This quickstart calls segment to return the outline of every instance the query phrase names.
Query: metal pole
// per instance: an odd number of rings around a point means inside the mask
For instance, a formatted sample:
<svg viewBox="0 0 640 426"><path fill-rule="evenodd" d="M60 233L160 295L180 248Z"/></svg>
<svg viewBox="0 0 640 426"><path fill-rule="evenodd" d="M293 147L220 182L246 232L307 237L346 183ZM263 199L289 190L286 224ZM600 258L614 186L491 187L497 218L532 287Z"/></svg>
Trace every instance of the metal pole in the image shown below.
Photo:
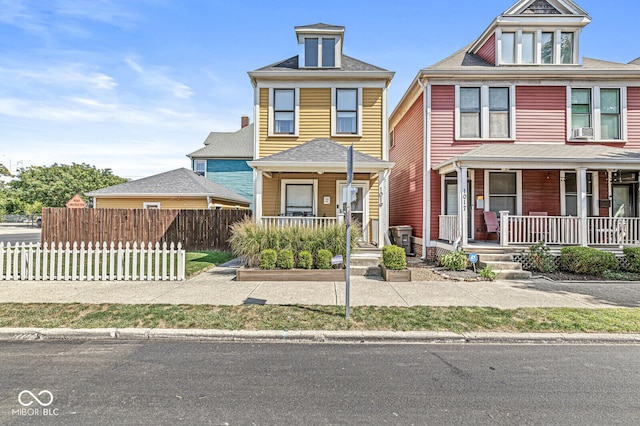
<svg viewBox="0 0 640 426"><path fill-rule="evenodd" d="M345 275L346 273L345 282L346 286L345 305L346 305L345 312L345 318L349 319L350 309L350 257L351 249L350 245L351 241L351 196L352 198L351 188L353 177L353 144L347 149L347 173L346 202L347 207L345 220L346 226L346 268Z"/></svg>

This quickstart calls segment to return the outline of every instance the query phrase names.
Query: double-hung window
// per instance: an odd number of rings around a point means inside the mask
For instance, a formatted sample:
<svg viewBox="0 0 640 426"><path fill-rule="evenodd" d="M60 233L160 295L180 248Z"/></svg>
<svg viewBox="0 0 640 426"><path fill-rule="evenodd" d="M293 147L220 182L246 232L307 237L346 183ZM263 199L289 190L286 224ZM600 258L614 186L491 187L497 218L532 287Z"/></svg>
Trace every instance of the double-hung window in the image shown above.
<svg viewBox="0 0 640 426"><path fill-rule="evenodd" d="M542 64L554 64L554 48L555 38L553 32L541 32L541 60Z"/></svg>
<svg viewBox="0 0 640 426"><path fill-rule="evenodd" d="M561 64L574 64L574 33L562 32L561 35Z"/></svg>
<svg viewBox="0 0 640 426"><path fill-rule="evenodd" d="M592 119L591 120L592 114L591 89L573 89L571 93L572 128L573 129L587 127L591 127Z"/></svg>
<svg viewBox="0 0 640 426"><path fill-rule="evenodd" d="M460 88L460 138L481 138L481 88Z"/></svg>
<svg viewBox="0 0 640 426"><path fill-rule="evenodd" d="M358 108L358 89L336 89L336 132L339 134L357 134L358 132L357 118Z"/></svg>
<svg viewBox="0 0 640 426"><path fill-rule="evenodd" d="M274 100L273 104L274 116L274 134L295 134L295 89L274 89Z"/></svg>
<svg viewBox="0 0 640 426"><path fill-rule="evenodd" d="M488 175L489 209L496 212L505 211L509 211L509 214L514 215L518 213L518 198L517 193L518 191L517 176L516 172L495 172L491 171Z"/></svg>
<svg viewBox="0 0 640 426"><path fill-rule="evenodd" d="M305 52L304 50L304 67L326 67L331 68L336 66L336 60L335 56L336 48L336 38L309 38L304 39Z"/></svg>
<svg viewBox="0 0 640 426"><path fill-rule="evenodd" d="M526 64L535 64L536 53L535 33L531 32L523 32L521 39L521 63Z"/></svg>
<svg viewBox="0 0 640 426"><path fill-rule="evenodd" d="M509 138L509 88L489 88L489 138Z"/></svg>
<svg viewBox="0 0 640 426"><path fill-rule="evenodd" d="M600 120L601 128L601 139L609 139L613 140L617 139L621 139L621 123L620 114L621 110L620 105L620 89L604 89L600 89L600 110L601 116Z"/></svg>
<svg viewBox="0 0 640 426"><path fill-rule="evenodd" d="M512 64L516 63L516 32L503 32L501 36L501 45L502 47L501 51L502 63L508 64Z"/></svg>

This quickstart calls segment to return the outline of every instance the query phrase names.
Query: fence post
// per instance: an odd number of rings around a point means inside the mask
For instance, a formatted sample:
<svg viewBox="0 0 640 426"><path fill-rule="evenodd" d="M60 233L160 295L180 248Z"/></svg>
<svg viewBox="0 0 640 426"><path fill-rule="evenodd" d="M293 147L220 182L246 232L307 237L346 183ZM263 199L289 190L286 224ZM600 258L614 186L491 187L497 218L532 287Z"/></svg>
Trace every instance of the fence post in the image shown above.
<svg viewBox="0 0 640 426"><path fill-rule="evenodd" d="M181 243L178 243L178 279L182 281L183 280L185 279L185 272L186 254L185 250L182 249L182 247Z"/></svg>

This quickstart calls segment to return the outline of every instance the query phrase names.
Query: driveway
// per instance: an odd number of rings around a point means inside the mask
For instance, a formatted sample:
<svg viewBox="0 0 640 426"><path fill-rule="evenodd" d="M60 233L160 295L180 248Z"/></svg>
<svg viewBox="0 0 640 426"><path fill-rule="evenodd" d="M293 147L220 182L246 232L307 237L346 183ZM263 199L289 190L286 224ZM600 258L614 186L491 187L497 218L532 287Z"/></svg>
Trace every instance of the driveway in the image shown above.
<svg viewBox="0 0 640 426"><path fill-rule="evenodd" d="M613 281L591 282L578 282L566 281L560 282L550 281L546 279L538 278L526 282L527 288L547 293L566 295L580 295L587 296L600 303L614 306L625 307L640 307L640 283L636 282L619 282Z"/></svg>
<svg viewBox="0 0 640 426"><path fill-rule="evenodd" d="M12 244L25 242L26 243L36 243L41 241L41 229L34 227L29 224L11 223L0 223L0 242L5 243L10 243Z"/></svg>

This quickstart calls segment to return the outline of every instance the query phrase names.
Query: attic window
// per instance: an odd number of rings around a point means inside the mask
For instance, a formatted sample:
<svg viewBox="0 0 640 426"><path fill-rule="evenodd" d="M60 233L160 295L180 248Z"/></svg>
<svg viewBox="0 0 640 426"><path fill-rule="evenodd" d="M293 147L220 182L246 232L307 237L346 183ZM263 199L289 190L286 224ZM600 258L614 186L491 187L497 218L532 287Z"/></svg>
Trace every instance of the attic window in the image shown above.
<svg viewBox="0 0 640 426"><path fill-rule="evenodd" d="M304 54L305 58L304 61L305 67L322 67L331 68L336 66L336 60L335 56L336 46L336 38L305 38L304 42L305 50Z"/></svg>

